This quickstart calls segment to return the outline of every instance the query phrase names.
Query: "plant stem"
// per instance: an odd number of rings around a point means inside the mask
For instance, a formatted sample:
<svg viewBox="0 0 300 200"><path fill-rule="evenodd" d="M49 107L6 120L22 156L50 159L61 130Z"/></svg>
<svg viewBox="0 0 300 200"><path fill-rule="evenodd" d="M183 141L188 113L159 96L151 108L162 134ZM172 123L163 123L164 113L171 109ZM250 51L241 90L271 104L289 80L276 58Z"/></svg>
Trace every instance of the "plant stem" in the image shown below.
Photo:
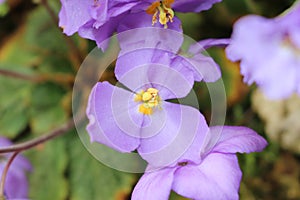
<svg viewBox="0 0 300 200"><path fill-rule="evenodd" d="M13 145L6 147L0 148L0 153L16 152L20 152L31 148L56 137L62 135L73 128L75 125L73 119L70 119L69 121L60 127L52 131L47 134L41 136L25 142L14 145Z"/></svg>
<svg viewBox="0 0 300 200"><path fill-rule="evenodd" d="M4 192L5 182L8 171L11 164L16 156L18 155L19 151L14 152L13 154L9 159L3 171L0 184L0 199L5 199Z"/></svg>
<svg viewBox="0 0 300 200"><path fill-rule="evenodd" d="M27 75L12 71L3 69L0 69L0 74L6 76L19 79L26 80L34 82L39 82L39 81L35 76Z"/></svg>
<svg viewBox="0 0 300 200"><path fill-rule="evenodd" d="M56 83L63 84L73 84L75 79L73 75L69 74L58 73L54 74L46 74L30 75L23 74L16 72L4 69L0 69L0 75L3 75L7 77L15 78L33 82L35 83L39 83L47 81L52 81Z"/></svg>

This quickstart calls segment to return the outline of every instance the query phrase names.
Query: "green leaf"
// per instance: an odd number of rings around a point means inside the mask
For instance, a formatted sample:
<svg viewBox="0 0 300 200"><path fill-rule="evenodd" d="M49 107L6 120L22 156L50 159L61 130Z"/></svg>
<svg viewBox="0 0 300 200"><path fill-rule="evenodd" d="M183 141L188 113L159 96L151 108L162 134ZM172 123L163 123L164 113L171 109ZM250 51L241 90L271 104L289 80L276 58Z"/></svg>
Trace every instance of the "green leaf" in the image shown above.
<svg viewBox="0 0 300 200"><path fill-rule="evenodd" d="M32 105L42 110L43 108L55 105L59 103L65 93L66 92L64 88L58 85L51 83L47 82L49 83L45 83L37 85L34 87L32 97Z"/></svg>
<svg viewBox="0 0 300 200"><path fill-rule="evenodd" d="M0 17L2 17L6 15L9 11L9 6L5 3L1 3L0 6Z"/></svg>
<svg viewBox="0 0 300 200"><path fill-rule="evenodd" d="M18 80L16 81L9 78L0 77L0 92L1 96L0 101L0 125L1 135L11 138L11 139L17 136L21 131L25 129L29 120L29 115L27 111L30 104L30 94L32 85L23 81Z"/></svg>
<svg viewBox="0 0 300 200"><path fill-rule="evenodd" d="M70 186L70 199L75 200L81 200L85 199L92 200L96 199L99 200L126 200L130 195L131 190L135 181L135 176L131 174L120 172L105 166L91 156L87 150L83 146L78 137L76 136L75 140L72 140L72 143L69 143L68 148L69 153L70 157L69 174Z"/></svg>
<svg viewBox="0 0 300 200"><path fill-rule="evenodd" d="M34 76L40 78L46 77L38 77L40 72L48 76L58 77L56 75L59 71L61 79L64 79L64 72L68 77L72 70L67 51L67 47L63 39L63 35L52 21L44 7L39 6L30 13L24 24L20 26L16 32L6 39L4 44L0 49L0 68L18 73L26 76ZM40 83L34 87L34 83L26 80L21 80L17 78L0 76L0 126L1 134L13 139L27 127L29 122L33 133L43 133L52 129L65 122L70 109L63 105L61 101L67 90L53 83ZM55 5L60 5L57 1Z"/></svg>
<svg viewBox="0 0 300 200"><path fill-rule="evenodd" d="M29 174L30 186L30 193L29 197L32 199L43 200L65 200L68 194L68 185L65 177L64 176L66 170L67 164L67 156L65 148L65 142L63 138L57 138L57 139L41 145L35 151L31 151L28 156L31 160L33 167L33 171Z"/></svg>
<svg viewBox="0 0 300 200"><path fill-rule="evenodd" d="M5 108L1 108L0 112L1 112L0 124L1 130L1 135L5 136L9 138L13 138L17 136L20 132L26 128L28 121L28 116L26 112L27 106L26 108L26 103L25 105L23 101L19 103L15 103L15 105L12 105L12 104Z"/></svg>
<svg viewBox="0 0 300 200"><path fill-rule="evenodd" d="M68 116L66 111L62 103L63 98L65 93L64 89L57 85L50 83L46 83L44 84L38 85L33 89L32 104L30 110L30 117L31 115L30 126L33 133L38 134L42 134L51 130L57 127L66 122Z"/></svg>

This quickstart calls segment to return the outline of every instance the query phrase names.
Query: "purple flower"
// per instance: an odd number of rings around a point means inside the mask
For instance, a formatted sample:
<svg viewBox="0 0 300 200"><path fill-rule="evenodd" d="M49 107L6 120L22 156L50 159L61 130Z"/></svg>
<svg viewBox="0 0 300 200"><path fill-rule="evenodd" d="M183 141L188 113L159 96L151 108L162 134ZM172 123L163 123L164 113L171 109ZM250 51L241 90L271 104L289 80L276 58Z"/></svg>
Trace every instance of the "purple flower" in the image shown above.
<svg viewBox="0 0 300 200"><path fill-rule="evenodd" d="M185 97L190 91L194 82L194 75L192 71L186 67L184 67L180 61L171 59L168 53L161 52L153 59L153 54L149 54L148 50L141 50L133 54L125 55L126 59L119 57L116 67L116 77L127 89L114 86L106 82L96 84L92 90L89 99L87 110L87 115L90 121L87 127L92 142L96 142L101 143L121 152L130 152L137 149L143 158L149 162L159 165L167 164L177 159L183 149L187 148L192 141L196 131L200 119L202 118L198 116L199 111L191 107L165 101L168 99L173 99ZM179 152L174 151L174 156L172 153L176 146ZM171 151L167 158L165 152Z"/></svg>
<svg viewBox="0 0 300 200"><path fill-rule="evenodd" d="M269 19L259 16L246 16L239 20L234 26L231 43L227 48L226 51L228 58L233 61L240 61L241 73L244 77L244 81L249 84L256 83L269 98L276 99L286 98L296 91L300 95L300 9L300 4L298 1L292 8L276 18Z"/></svg>
<svg viewBox="0 0 300 200"><path fill-rule="evenodd" d="M5 186L4 191L5 195L8 199L23 198L27 198L28 194L28 183L25 171L29 171L31 170L31 166L28 160L19 154L13 161L8 171L6 178ZM0 171L1 177L6 164L8 159L10 158L11 154L1 154L0 157ZM4 147L12 145L12 143L8 140L6 138L0 137L0 147Z"/></svg>
<svg viewBox="0 0 300 200"><path fill-rule="evenodd" d="M143 199L147 200L156 199L167 200L171 190L185 197L193 199L226 199L231 200L238 199L238 192L242 174L238 164L238 160L235 153L248 153L256 151L261 151L268 144L265 140L251 129L244 127L235 127L225 126L223 127L212 127L209 132L199 132L189 150L178 160L176 165L162 168L158 170L151 166L148 166L148 171L141 178L134 189L132 196L132 200ZM190 160L189 157L194 157L194 154L198 155L199 160ZM221 137L215 137L219 135Z"/></svg>
<svg viewBox="0 0 300 200"><path fill-rule="evenodd" d="M78 32L81 37L87 38L96 41L98 46L101 47L101 43L112 35L115 31L119 32L135 28L148 27L152 26L169 28L178 31L182 31L180 22L174 14L174 11L185 12L198 12L209 9L213 4L222 1L220 0L161 0L163 1L155 0L109 0L61 0L62 6L59 15L59 26L63 28L65 34L70 35Z"/></svg>

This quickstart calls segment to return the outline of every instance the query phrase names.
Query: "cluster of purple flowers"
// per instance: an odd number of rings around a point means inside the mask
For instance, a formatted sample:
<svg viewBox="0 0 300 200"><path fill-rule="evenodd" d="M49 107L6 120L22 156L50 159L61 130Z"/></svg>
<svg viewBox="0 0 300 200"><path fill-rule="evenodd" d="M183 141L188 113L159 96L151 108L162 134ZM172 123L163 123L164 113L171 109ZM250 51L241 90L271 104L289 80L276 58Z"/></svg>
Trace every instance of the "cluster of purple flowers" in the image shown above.
<svg viewBox="0 0 300 200"><path fill-rule="evenodd" d="M122 50L117 61L115 71L116 78L125 88L114 86L107 82L100 82L95 85L91 92L86 113L90 121L87 128L91 141L101 143L121 152L131 152L136 150L149 164L144 174L133 191L132 199L167 199L172 189L182 196L195 199L238 199L238 193L241 177L241 173L235 153L248 153L262 150L267 144L265 140L251 129L244 127L234 127L226 126L208 127L206 120L198 110L192 107L166 101L168 99L184 98L192 89L194 81L216 81L220 76L218 65L198 52L191 57L186 57L157 49L140 49L129 52ZM196 47L192 47L189 52L195 52Z"/></svg>
<svg viewBox="0 0 300 200"><path fill-rule="evenodd" d="M215 82L221 77L221 72L217 64L209 57L203 54L204 48L227 45L226 54L231 61L240 61L241 73L248 84L256 83L269 98L277 99L289 97L292 93L300 93L300 2L298 1L288 10L274 19L269 19L259 16L247 16L239 20L235 25L231 39L219 40L210 39L191 45L187 52L182 52L183 37L181 23L174 12L199 12L209 9L222 0L61 0L62 6L59 15L59 25L68 36L77 32L81 37L94 40L104 52L107 46L106 40L116 33L131 32L127 34L122 34L118 37L121 49L116 63L115 74L121 86L115 86L107 82L99 82L93 88L90 94L86 111L89 122L87 128L91 141L100 143L120 152L126 153L136 151L148 163L148 167L134 189L131 199L168 199L171 190L185 197L195 199L237 199L242 173L239 167L236 153L249 153L263 150L267 144L266 140L247 127L231 126L217 126L209 127L204 117L199 110L189 106L168 101L185 97L191 92L195 81ZM12 164L6 179L5 196L9 198L27 197L28 187L25 172L31 170L30 164L23 156L18 156ZM0 161L0 174L2 174L10 154L2 154ZM9 140L0 137L0 147L12 145Z"/></svg>
<svg viewBox="0 0 300 200"><path fill-rule="evenodd" d="M136 151L148 162L148 167L133 191L132 199L168 199L171 189L185 197L196 199L238 199L238 191L242 174L235 153L248 153L261 150L268 144L265 140L250 128L225 126L208 127L207 123L200 111L190 106L173 103L167 100L186 97L193 87L195 81L213 82L219 79L221 75L218 65L209 57L202 54L204 49L213 46L226 45L229 40L206 40L190 46L189 51L183 54L180 48L183 42L181 23L175 16L174 11L185 12L199 12L207 9L220 0L164 0L160 1L150 0L131 0L125 1L91 0L87 1L79 0L68 1L62 0L62 7L60 14L60 25L66 34L70 35L76 32L82 37L95 40L98 46L105 50L103 41L111 36L115 32L119 33L130 30L130 34L119 34L118 38L121 49L115 66L115 75L121 86L115 86L107 82L98 82L91 91L86 112L89 122L87 128L91 141L103 144L120 152L126 153ZM153 27L140 34L141 28ZM176 31L175 35L166 30Z"/></svg>

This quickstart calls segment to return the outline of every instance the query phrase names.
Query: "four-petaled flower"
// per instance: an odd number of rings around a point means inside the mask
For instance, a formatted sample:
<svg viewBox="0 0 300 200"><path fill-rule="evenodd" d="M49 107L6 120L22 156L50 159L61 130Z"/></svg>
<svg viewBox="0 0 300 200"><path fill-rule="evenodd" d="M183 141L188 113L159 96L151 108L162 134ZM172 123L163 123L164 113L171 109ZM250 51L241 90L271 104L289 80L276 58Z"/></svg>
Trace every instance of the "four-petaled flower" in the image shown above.
<svg viewBox="0 0 300 200"><path fill-rule="evenodd" d="M240 170L236 153L249 153L263 150L267 143L264 139L252 130L245 127L216 126L211 128L206 132L198 132L194 142L191 146L177 162L178 164L158 169L149 165L146 172L141 178L135 187L132 196L132 200L140 200L138 199L150 200L154 199L167 200L171 190L185 197L197 200L206 199L226 199L231 200L238 199L238 192L242 174ZM190 160L195 154L199 156L197 160ZM207 129L202 128L202 131Z"/></svg>
<svg viewBox="0 0 300 200"><path fill-rule="evenodd" d="M6 177L4 192L6 198L11 199L27 198L28 196L28 183L27 178L25 172L27 171L31 171L31 166L28 160L19 154L13 161L10 167ZM7 154L1 154L0 157L0 175L3 175L2 174L7 162L11 155L11 153ZM0 146L2 147L6 147L12 145L12 144L8 139L1 137L0 138Z"/></svg>
<svg viewBox="0 0 300 200"><path fill-rule="evenodd" d="M290 10L273 19L269 19L259 16L248 16L241 18L236 24L235 23L230 45L227 47L226 52L229 59L233 61L240 61L241 73L244 77L244 81L249 84L256 83L269 98L274 99L280 99L285 98L296 92L300 95L300 20L300 2L297 2Z"/></svg>
<svg viewBox="0 0 300 200"><path fill-rule="evenodd" d="M168 99L173 99L185 97L190 91L194 82L194 73L188 68L183 66L179 60L172 60L167 53L161 52L155 60L148 50L140 50L138 54L131 54L136 57L135 62L131 56L125 55L124 59L119 58L116 67L115 73L117 78L121 84L128 88L127 90L120 87L114 86L106 82L100 82L95 85L90 95L87 111L87 115L90 121L86 129L90 135L92 141L101 143L122 152L130 152L137 149L143 158L149 162L163 165L169 163L178 158L178 154L173 150L174 156L172 157L172 151L166 158L166 152L176 148L180 150L187 148L193 139L199 121L199 117L195 117L199 111L191 107L165 101Z"/></svg>

